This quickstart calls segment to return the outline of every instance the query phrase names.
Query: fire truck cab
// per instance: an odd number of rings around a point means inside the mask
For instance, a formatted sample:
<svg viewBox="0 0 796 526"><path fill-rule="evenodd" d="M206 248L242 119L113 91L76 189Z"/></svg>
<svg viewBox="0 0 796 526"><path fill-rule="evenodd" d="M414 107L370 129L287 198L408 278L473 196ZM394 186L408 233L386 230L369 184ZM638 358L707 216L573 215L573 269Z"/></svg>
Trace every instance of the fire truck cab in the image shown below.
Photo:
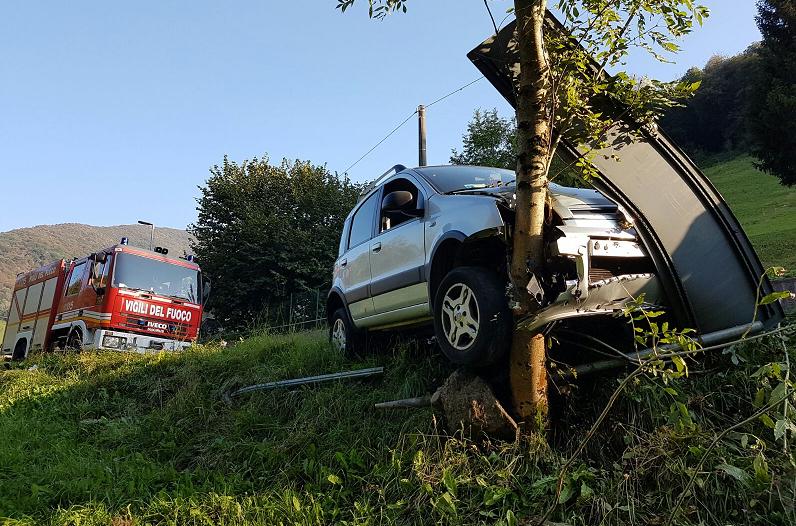
<svg viewBox="0 0 796 526"><path fill-rule="evenodd" d="M143 352L165 350L176 350L189 346L197 339L204 301L209 293L209 282L203 279L199 266L190 259L167 257L167 250L158 248L153 251L129 246L122 243L72 261L60 260L17 277L2 348L3 353L15 359L24 359L31 350L51 350L56 348L107 349Z"/></svg>

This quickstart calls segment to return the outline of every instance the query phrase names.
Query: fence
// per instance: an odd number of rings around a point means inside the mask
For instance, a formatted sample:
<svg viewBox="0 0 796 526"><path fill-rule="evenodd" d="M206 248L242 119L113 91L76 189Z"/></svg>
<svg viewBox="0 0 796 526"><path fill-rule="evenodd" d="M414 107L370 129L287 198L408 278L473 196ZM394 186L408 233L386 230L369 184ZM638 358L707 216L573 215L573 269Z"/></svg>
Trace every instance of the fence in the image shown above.
<svg viewBox="0 0 796 526"><path fill-rule="evenodd" d="M266 306L256 323L257 328L280 332L291 332L299 330L311 330L321 328L326 325L326 302L328 290L322 289L307 289L291 293L286 301L270 304Z"/></svg>

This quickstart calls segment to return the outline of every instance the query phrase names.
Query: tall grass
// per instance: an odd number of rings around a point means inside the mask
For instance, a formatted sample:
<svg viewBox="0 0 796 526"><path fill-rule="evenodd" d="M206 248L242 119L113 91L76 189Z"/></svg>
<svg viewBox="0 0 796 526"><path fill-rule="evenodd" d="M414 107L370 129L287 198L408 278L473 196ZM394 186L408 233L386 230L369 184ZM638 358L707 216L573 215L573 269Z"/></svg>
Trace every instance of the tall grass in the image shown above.
<svg viewBox="0 0 796 526"><path fill-rule="evenodd" d="M362 362L349 362L330 351L321 332L282 336L261 335L225 348L204 346L178 354L141 355L106 353L39 355L0 374L0 516L15 524L430 524L519 524L544 512L552 497L558 469L615 386L615 377L583 383L566 402L550 446L538 438L512 443L476 441L444 427L431 410L375 412L373 402L422 394L449 374L442 358L404 344ZM710 363L710 374L695 374L678 388L685 394L676 400L649 380L635 383L568 478L554 519L572 524L656 524L664 520L716 430L751 412L757 381L750 376L759 363L781 359L781 349L765 343L736 351L736 366L725 356ZM725 439L709 458L678 520L680 524L794 524L795 473L791 459L763 424L754 424ZM375 365L387 367L383 378L244 395L229 406L222 401L223 392L247 384Z"/></svg>

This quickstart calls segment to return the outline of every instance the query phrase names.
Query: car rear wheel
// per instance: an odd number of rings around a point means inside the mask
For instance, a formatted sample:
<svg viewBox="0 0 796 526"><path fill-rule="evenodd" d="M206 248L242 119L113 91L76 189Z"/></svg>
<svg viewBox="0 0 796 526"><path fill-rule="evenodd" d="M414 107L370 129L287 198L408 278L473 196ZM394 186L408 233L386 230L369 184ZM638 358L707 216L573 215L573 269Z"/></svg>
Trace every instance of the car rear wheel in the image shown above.
<svg viewBox="0 0 796 526"><path fill-rule="evenodd" d="M434 324L436 339L444 355L454 364L479 366L493 364L504 356L510 344L512 319L505 293L505 283L494 273L486 269L477 267L458 267L450 271L442 281L436 293L434 305Z"/></svg>
<svg viewBox="0 0 796 526"><path fill-rule="evenodd" d="M330 321L329 338L331 344L335 349L344 354L348 358L352 358L362 356L365 348L362 332L357 330L353 325L349 318L345 309L341 307L334 312Z"/></svg>

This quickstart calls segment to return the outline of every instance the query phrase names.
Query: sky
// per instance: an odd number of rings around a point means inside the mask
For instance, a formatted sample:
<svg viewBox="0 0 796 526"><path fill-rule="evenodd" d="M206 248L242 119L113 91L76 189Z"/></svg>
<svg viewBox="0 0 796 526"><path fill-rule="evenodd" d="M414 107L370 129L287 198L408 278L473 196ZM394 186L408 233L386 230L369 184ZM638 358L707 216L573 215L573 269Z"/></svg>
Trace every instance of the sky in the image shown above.
<svg viewBox="0 0 796 526"><path fill-rule="evenodd" d="M368 19L364 0L344 14L334 8L338 0L238 1L197 0L79 1L5 2L0 9L0 231L40 224L75 222L106 226L146 220L161 226L184 228L196 219L196 200L212 166L221 163L225 155L236 161L266 156L276 163L283 158L309 160L341 173L416 109L481 76L464 55L493 32L482 0L410 0L408 12L378 22ZM754 23L754 0L701 0L713 13L704 26L685 39L674 64L662 64L635 52L626 67L630 73L668 80L680 77L690 66L702 66L713 54L735 55L761 37ZM452 148L461 148L461 136L475 108L494 108L507 117L512 110L486 80L482 80L427 109L428 164L447 163ZM371 180L395 164L417 165L417 123L413 118L348 173L354 181ZM512 1L488 0L499 22Z"/></svg>

